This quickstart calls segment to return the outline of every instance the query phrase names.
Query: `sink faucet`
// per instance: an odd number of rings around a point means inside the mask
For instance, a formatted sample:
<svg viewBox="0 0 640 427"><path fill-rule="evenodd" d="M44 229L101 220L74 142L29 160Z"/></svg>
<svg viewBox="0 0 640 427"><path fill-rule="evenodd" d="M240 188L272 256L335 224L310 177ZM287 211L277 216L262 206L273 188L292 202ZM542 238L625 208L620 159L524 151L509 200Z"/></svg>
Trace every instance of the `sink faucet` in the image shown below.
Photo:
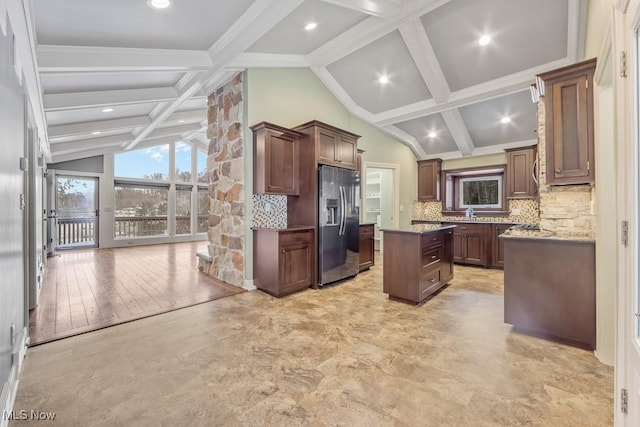
<svg viewBox="0 0 640 427"><path fill-rule="evenodd" d="M474 217L474 210L472 207L468 207L465 212L465 217L470 220L472 220Z"/></svg>

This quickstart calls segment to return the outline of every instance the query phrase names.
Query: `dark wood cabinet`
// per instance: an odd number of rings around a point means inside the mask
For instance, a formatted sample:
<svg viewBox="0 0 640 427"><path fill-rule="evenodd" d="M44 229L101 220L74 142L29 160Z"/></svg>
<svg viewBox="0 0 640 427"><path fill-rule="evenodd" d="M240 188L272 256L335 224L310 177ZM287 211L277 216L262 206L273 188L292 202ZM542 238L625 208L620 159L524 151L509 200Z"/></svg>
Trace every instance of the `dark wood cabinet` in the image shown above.
<svg viewBox="0 0 640 427"><path fill-rule="evenodd" d="M424 160L418 161L418 201L440 201L440 175L442 159L433 159L431 160Z"/></svg>
<svg viewBox="0 0 640 427"><path fill-rule="evenodd" d="M315 284L316 258L314 231L314 227L298 227L287 229L276 230L266 229L254 229L254 281L257 288L276 297L280 297L306 288Z"/></svg>
<svg viewBox="0 0 640 427"><path fill-rule="evenodd" d="M453 260L457 263L475 265L486 267L490 267L490 252L491 236L490 232L491 224L472 224L464 223L442 223L445 225L457 225L453 230Z"/></svg>
<svg viewBox="0 0 640 427"><path fill-rule="evenodd" d="M361 224L359 228L359 271L361 272L369 269L375 262L374 257L375 253L374 248L374 224Z"/></svg>
<svg viewBox="0 0 640 427"><path fill-rule="evenodd" d="M453 279L453 256L452 252L453 242L453 232L450 228L426 233L415 233L400 231L385 231L383 236L385 252L383 259L383 291L388 294L390 299L416 304L422 302L443 287Z"/></svg>
<svg viewBox="0 0 640 427"><path fill-rule="evenodd" d="M537 165L537 146L505 150L507 158L507 198L536 198L538 190Z"/></svg>
<svg viewBox="0 0 640 427"><path fill-rule="evenodd" d="M299 195L299 140L303 135L285 128L265 122L262 122L251 127L254 140L254 194L264 194Z"/></svg>
<svg viewBox="0 0 640 427"><path fill-rule="evenodd" d="M593 77L596 65L596 58L542 74L538 76L544 83L546 167L546 183L550 185L581 184L593 183L595 179L593 95Z"/></svg>
<svg viewBox="0 0 640 427"><path fill-rule="evenodd" d="M529 238L509 236L503 237L505 250L504 281L504 315L505 323L512 324L517 331L528 333L590 350L595 348L596 330L595 241L559 239Z"/></svg>
<svg viewBox="0 0 640 427"><path fill-rule="evenodd" d="M498 223L492 225L492 267L497 268L504 268L504 240L498 237L502 234L512 226L512 224L496 224Z"/></svg>
<svg viewBox="0 0 640 427"><path fill-rule="evenodd" d="M299 131L311 136L317 145L317 163L330 165L353 170L357 170L357 141L360 136L318 121L312 121L296 127L294 130Z"/></svg>

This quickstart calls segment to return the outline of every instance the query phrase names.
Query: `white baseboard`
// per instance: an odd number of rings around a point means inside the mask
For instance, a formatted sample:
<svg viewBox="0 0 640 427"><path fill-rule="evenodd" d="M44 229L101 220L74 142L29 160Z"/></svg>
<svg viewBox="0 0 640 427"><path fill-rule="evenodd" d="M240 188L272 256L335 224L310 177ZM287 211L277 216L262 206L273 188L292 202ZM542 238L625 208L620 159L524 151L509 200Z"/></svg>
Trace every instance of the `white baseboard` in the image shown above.
<svg viewBox="0 0 640 427"><path fill-rule="evenodd" d="M24 327L20 341L18 344L18 348L14 349L14 354L17 354L17 360L15 360L9 374L8 381L4 384L0 393L0 407L2 411L0 414L0 427L8 427L9 423L9 416L12 412L17 394L19 381L19 375L21 371L27 347L28 339L28 329Z"/></svg>
<svg viewBox="0 0 640 427"><path fill-rule="evenodd" d="M244 282L243 288L249 291L255 290L257 289L255 285L254 286L254 281L249 279L245 279Z"/></svg>

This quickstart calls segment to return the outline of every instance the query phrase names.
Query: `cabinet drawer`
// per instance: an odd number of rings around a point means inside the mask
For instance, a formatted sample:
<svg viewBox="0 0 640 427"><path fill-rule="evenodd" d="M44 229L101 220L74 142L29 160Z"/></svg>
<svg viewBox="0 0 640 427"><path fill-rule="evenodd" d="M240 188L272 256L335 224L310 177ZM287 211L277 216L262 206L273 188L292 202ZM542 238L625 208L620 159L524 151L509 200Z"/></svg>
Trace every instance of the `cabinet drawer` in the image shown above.
<svg viewBox="0 0 640 427"><path fill-rule="evenodd" d="M443 234L442 232L438 232L436 233L432 233L421 235L421 247L424 248L430 246L441 244L443 240Z"/></svg>
<svg viewBox="0 0 640 427"><path fill-rule="evenodd" d="M422 251L422 261L421 265L422 269L430 269L436 266L438 266L442 257L442 246Z"/></svg>
<svg viewBox="0 0 640 427"><path fill-rule="evenodd" d="M310 243L312 239L312 230L302 230L304 231L290 232L280 233L280 237L279 239L281 245L286 245L298 243Z"/></svg>
<svg viewBox="0 0 640 427"><path fill-rule="evenodd" d="M466 224L457 224L457 228L454 228L454 233L457 234L481 233L483 233L484 229L484 227L490 227L490 224L483 225L481 224L468 224L464 223Z"/></svg>
<svg viewBox="0 0 640 427"><path fill-rule="evenodd" d="M421 273L421 277L419 289L419 299L422 299L427 296L431 293L439 286L440 282L440 269L428 270L423 268Z"/></svg>
<svg viewBox="0 0 640 427"><path fill-rule="evenodd" d="M374 233L374 226L372 225L364 225L359 227L359 237L360 239L373 237Z"/></svg>

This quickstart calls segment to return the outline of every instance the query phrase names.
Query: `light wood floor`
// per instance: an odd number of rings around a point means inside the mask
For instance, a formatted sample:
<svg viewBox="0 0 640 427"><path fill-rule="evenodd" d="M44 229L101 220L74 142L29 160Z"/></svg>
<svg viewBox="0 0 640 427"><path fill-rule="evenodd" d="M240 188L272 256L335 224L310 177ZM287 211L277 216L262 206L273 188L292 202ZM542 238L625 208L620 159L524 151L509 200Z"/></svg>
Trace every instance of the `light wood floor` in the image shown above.
<svg viewBox="0 0 640 427"><path fill-rule="evenodd" d="M30 341L32 345L70 336L236 294L244 290L212 281L198 272L196 252L204 246L203 242L185 243L110 249L83 249L58 251L57 256L48 259L38 307L30 312Z"/></svg>
<svg viewBox="0 0 640 427"><path fill-rule="evenodd" d="M79 426L432 426L496 426L601 427L613 425L613 369L598 362L591 352L516 333L503 320L503 275L502 271L456 266L454 282L425 304L417 307L388 300L382 289L382 265L347 282L317 290L309 289L278 300L257 290L28 349L14 410L55 411L56 421L11 423L16 425Z"/></svg>

